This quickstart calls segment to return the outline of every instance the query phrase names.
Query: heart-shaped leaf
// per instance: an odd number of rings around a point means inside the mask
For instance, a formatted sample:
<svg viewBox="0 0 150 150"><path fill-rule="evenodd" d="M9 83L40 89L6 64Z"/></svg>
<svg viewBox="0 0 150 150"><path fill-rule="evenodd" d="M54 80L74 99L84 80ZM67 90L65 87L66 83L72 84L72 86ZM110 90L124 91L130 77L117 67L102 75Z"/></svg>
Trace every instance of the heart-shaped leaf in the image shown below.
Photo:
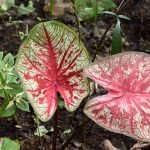
<svg viewBox="0 0 150 150"><path fill-rule="evenodd" d="M49 120L53 115L57 107L57 93L60 93L65 102L66 109L69 111L74 111L79 105L84 97L86 97L89 91L88 82L82 74L82 69L90 63L88 55L86 50L81 42L73 31L62 23L51 21L53 22L47 22L41 23L37 25L33 28L24 42L20 48L20 52L17 59L16 68L28 97L28 99L30 102L39 118L43 121Z"/></svg>
<svg viewBox="0 0 150 150"><path fill-rule="evenodd" d="M96 63L85 69L85 74L89 77L108 90L108 94L101 96L96 97L87 102L86 107L85 105L84 111L87 115L97 123L107 129L111 131L121 133L132 137L139 140L146 141L150 141L150 55L144 53L136 52L127 52L125 53L117 54L101 60Z"/></svg>

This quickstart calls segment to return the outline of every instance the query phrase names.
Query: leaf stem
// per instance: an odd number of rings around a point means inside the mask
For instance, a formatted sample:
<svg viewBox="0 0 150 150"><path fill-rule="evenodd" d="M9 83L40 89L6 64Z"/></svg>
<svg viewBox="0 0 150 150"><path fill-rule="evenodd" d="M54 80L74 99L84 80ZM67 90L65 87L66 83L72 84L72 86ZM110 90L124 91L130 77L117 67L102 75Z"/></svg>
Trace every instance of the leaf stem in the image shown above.
<svg viewBox="0 0 150 150"><path fill-rule="evenodd" d="M111 21L111 22L106 29L102 37L96 50L93 57L92 61L93 63L96 58L96 56L98 52L101 48L105 39L107 34L111 27L113 23L113 21Z"/></svg>
<svg viewBox="0 0 150 150"><path fill-rule="evenodd" d="M39 124L40 126L39 120L36 116L37 129L39 137L39 141L41 149L42 150L43 150L43 144L40 133Z"/></svg>
<svg viewBox="0 0 150 150"><path fill-rule="evenodd" d="M57 134L57 132L58 128L57 130L58 124L58 110L56 110L54 117L54 128L53 139L52 150L56 150Z"/></svg>

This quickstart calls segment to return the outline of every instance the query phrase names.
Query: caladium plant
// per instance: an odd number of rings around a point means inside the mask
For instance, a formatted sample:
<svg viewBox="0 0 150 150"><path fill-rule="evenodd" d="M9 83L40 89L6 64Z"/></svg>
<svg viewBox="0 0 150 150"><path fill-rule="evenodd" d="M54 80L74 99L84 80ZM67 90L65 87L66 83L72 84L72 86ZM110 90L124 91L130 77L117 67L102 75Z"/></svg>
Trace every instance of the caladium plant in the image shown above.
<svg viewBox="0 0 150 150"><path fill-rule="evenodd" d="M86 68L84 71L87 76L92 79L100 85L104 87L108 92L106 95L96 97L88 101L84 109L85 114L94 121L101 126L111 131L124 134L139 140L144 141L150 141L150 55L144 53L138 52L127 52L118 54L105 58Z"/></svg>
<svg viewBox="0 0 150 150"><path fill-rule="evenodd" d="M74 111L79 105L84 97L88 95L89 88L87 79L82 75L82 68L90 64L88 53L76 34L69 28L63 24L55 21L41 23L37 25L31 30L23 44L21 45L16 64L16 69L23 85L29 101L33 107L37 115L41 120L45 122L49 120L53 115L57 108L57 93L59 93L65 102L66 109L69 111Z"/></svg>

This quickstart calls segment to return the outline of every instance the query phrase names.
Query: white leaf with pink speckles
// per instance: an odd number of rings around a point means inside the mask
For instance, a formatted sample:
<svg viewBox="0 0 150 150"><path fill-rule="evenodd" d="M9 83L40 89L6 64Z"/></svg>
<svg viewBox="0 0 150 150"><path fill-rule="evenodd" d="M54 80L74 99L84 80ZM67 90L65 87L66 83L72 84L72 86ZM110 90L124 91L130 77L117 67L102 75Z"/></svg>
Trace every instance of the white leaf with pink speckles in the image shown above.
<svg viewBox="0 0 150 150"><path fill-rule="evenodd" d="M89 57L85 48L80 40L79 40L77 35L69 28L63 24L59 22L53 21L38 24L31 30L26 39L23 43L20 48L20 52L18 56L16 65L16 69L23 85L29 101L33 107L37 115L41 120L45 122L49 120L54 114L57 108L58 101L57 96L58 91L64 100L67 111L74 111L80 104L84 97L88 96L89 90L88 83L87 79L83 76L82 72L82 68L90 64Z"/></svg>
<svg viewBox="0 0 150 150"><path fill-rule="evenodd" d="M117 54L103 59L88 67L84 71L87 76L108 90L108 94L101 96L96 97L88 101L84 109L84 111L87 115L90 118L100 125L109 130L115 132L124 134L132 137L139 140L146 141L150 141L150 55L144 53L138 52L127 52L125 53Z"/></svg>

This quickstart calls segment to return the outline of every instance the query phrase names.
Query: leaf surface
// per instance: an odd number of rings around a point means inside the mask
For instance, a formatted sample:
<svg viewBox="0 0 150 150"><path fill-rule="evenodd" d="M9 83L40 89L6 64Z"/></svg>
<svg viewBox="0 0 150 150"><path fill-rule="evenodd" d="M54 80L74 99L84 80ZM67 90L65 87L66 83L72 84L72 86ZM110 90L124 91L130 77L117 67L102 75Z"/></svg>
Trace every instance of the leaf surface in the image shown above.
<svg viewBox="0 0 150 150"><path fill-rule="evenodd" d="M122 51L123 46L122 42L121 31L120 21L121 20L117 19L117 23L115 27L112 39L111 53L112 55L115 54L123 52Z"/></svg>
<svg viewBox="0 0 150 150"><path fill-rule="evenodd" d="M16 109L16 108L13 101L8 102L6 101L0 108L0 117L7 117L11 116L15 113Z"/></svg>
<svg viewBox="0 0 150 150"><path fill-rule="evenodd" d="M94 16L95 23L96 22L98 13L98 4L96 0L91 0L92 7Z"/></svg>
<svg viewBox="0 0 150 150"><path fill-rule="evenodd" d="M16 106L20 109L24 111L30 112L29 106L28 102L23 99L19 98L17 99L16 100Z"/></svg>
<svg viewBox="0 0 150 150"><path fill-rule="evenodd" d="M108 94L101 96L96 97L88 101L84 109L84 111L87 115L90 118L100 125L109 130L115 132L124 134L132 137L139 140L146 141L150 141L150 55L144 53L136 52L127 52L125 53L117 54L107 58L101 60L91 66L86 68L84 71L86 75L105 88L108 92Z"/></svg>
<svg viewBox="0 0 150 150"><path fill-rule="evenodd" d="M19 150L20 149L20 145L18 141L16 140L14 141L4 137L5 138L0 138L0 149L3 150Z"/></svg>
<svg viewBox="0 0 150 150"><path fill-rule="evenodd" d="M46 121L50 119L53 115L57 107L57 93L60 93L65 102L66 109L69 111L74 111L78 107L82 100L88 93L88 84L87 80L82 74L82 69L90 63L88 55L83 45L74 32L68 27L61 23L52 21L38 24L33 28L24 42L21 47L19 55L17 59L16 69L20 77L23 84L29 100L31 104L36 112L38 116L42 121Z"/></svg>
<svg viewBox="0 0 150 150"><path fill-rule="evenodd" d="M55 4L55 0L50 0L50 11L52 16L53 16L54 6Z"/></svg>

